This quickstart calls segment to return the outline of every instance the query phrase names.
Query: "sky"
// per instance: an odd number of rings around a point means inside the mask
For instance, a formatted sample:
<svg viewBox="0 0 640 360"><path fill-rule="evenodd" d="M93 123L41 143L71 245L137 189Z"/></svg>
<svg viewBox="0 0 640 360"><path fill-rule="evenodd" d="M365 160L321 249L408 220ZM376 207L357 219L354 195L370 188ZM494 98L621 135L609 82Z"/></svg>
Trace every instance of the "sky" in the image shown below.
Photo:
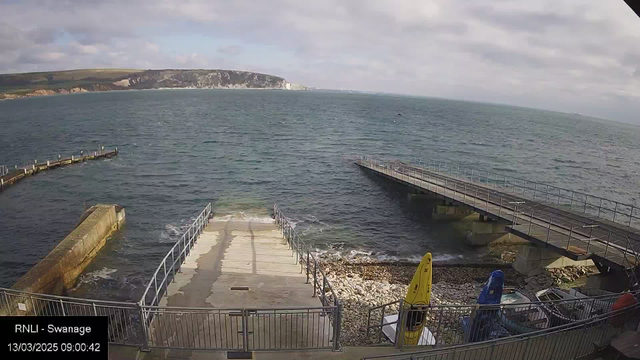
<svg viewBox="0 0 640 360"><path fill-rule="evenodd" d="M285 77L288 81L320 88L374 91L498 103L554 110L640 124L640 18L621 0L541 0L537 1L479 0L254 0L199 0L58 0L54 1L0 0L0 73L92 68L202 68L258 71Z"/></svg>

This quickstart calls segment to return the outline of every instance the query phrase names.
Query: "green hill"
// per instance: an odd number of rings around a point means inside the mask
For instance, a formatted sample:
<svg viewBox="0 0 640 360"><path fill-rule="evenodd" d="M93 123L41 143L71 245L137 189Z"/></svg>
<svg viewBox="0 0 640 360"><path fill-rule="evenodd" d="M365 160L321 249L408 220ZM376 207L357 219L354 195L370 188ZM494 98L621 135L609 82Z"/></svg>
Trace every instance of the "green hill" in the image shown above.
<svg viewBox="0 0 640 360"><path fill-rule="evenodd" d="M82 92L119 90L138 89L177 88L248 88L302 90L307 89L300 85L288 83L284 78L272 75L244 71L228 70L206 70L202 69L188 70L176 70L172 69L158 70L118 69L82 69L65 71L10 74L0 74L0 99L7 99L23 97Z"/></svg>

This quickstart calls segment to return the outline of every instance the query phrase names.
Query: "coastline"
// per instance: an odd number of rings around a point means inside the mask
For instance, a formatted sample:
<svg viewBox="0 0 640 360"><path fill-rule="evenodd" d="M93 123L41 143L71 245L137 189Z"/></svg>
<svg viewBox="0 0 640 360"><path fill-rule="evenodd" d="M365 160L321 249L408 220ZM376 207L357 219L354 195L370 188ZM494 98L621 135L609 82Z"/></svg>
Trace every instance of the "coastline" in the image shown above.
<svg viewBox="0 0 640 360"><path fill-rule="evenodd" d="M0 101L9 100L15 100L29 98L38 98L48 96L55 96L74 95L90 93L124 92L127 91L143 91L166 90L271 90L294 91L311 91L309 90L303 90L289 89L278 87L261 88L253 87L160 87L162 88L139 89L119 89L97 90L90 90L82 89L82 91L72 91L60 92L59 89L43 92L36 93L36 91L23 95L19 95L0 93Z"/></svg>

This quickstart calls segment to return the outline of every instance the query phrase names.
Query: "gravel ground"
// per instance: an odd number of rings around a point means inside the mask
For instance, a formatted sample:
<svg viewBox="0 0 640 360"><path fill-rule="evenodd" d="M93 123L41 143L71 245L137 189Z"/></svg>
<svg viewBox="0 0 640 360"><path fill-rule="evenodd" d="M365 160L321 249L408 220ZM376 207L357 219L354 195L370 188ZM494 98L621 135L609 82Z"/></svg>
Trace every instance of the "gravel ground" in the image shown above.
<svg viewBox="0 0 640 360"><path fill-rule="evenodd" d="M368 311L373 307L393 302L404 297L417 266L415 263L392 262L382 262L364 258L345 261L340 259L324 259L322 266L334 290L343 303L343 324L341 337L343 345L366 345L372 343L372 339L366 339ZM517 288L532 292L553 286L562 286L588 274L592 269L581 267L569 267L550 271L542 270L535 274L523 275L514 271L509 263L503 262L495 263L465 264L434 264L431 305L452 305L475 304L483 285L493 270L500 269L505 273L505 286Z"/></svg>

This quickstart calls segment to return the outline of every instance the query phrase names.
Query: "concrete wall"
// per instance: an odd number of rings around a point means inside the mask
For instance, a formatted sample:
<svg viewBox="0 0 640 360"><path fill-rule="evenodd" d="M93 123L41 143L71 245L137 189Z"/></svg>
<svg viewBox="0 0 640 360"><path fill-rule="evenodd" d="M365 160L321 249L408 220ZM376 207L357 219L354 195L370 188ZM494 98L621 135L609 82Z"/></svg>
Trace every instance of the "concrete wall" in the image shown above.
<svg viewBox="0 0 640 360"><path fill-rule="evenodd" d="M96 254L105 244L109 236L124 223L125 213L124 208L116 205L106 204L99 204L92 207L83 215L83 219L69 235L64 239L42 260L32 268L13 285L12 289L29 292L62 295L68 289L74 286L77 278L88 265Z"/></svg>
<svg viewBox="0 0 640 360"><path fill-rule="evenodd" d="M558 268L566 266L594 266L593 260L587 260L575 261L566 257L562 256L555 252L533 245L521 245L518 250L517 256L515 261L513 264L514 269L520 273L526 274L535 269L540 268Z"/></svg>
<svg viewBox="0 0 640 360"><path fill-rule="evenodd" d="M522 244L528 244L528 241L509 233L505 229L505 225L488 219L476 213L472 213L471 215L467 216L460 220L452 223L453 226L464 235L468 243L473 246L485 246L489 244L509 244L513 245Z"/></svg>

